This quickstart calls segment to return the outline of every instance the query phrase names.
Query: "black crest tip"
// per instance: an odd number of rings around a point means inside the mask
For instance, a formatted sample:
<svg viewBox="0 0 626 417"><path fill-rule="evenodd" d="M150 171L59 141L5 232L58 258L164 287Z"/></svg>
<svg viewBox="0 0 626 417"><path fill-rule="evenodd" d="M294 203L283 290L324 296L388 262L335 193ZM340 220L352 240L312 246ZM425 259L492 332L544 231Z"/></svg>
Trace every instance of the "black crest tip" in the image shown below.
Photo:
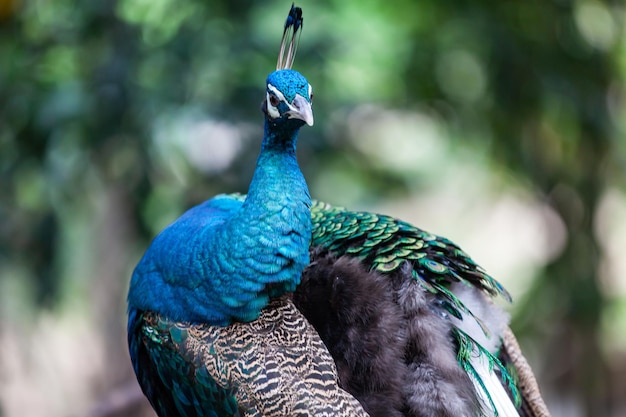
<svg viewBox="0 0 626 417"><path fill-rule="evenodd" d="M283 34L279 51L279 55L277 63L277 70L284 69L288 69L292 67L296 52L299 39L295 37L303 26L303 17L302 8L296 7L294 3L292 3L289 13L285 22Z"/></svg>

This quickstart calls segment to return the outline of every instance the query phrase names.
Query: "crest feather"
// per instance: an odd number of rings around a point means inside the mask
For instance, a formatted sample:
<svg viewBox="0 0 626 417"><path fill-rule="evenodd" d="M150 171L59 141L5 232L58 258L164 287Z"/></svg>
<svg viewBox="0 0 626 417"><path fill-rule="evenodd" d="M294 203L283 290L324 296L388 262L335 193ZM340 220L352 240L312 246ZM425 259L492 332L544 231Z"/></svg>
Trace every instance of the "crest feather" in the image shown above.
<svg viewBox="0 0 626 417"><path fill-rule="evenodd" d="M301 33L301 29L303 24L302 9L299 7L295 7L293 2L285 23L284 31L279 51L279 55L276 69L278 70L291 68L295 57L297 48L299 41L299 37L298 33Z"/></svg>

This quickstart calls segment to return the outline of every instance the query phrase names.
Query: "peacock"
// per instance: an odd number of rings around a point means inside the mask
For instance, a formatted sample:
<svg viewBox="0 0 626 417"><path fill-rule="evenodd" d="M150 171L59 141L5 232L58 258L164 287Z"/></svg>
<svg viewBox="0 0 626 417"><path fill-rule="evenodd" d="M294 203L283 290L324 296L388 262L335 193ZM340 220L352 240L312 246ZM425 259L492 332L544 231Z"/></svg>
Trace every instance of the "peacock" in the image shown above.
<svg viewBox="0 0 626 417"><path fill-rule="evenodd" d="M142 390L160 417L224 416L548 416L532 376L507 326L507 315L490 300L490 296L509 297L504 288L481 269L456 244L390 217L362 212L354 212L312 200L296 159L297 134L303 125L313 125L312 88L304 76L292 69L303 21L301 9L292 5L284 27L277 67L266 79L266 92L262 107L266 119L261 149L247 195L219 195L189 210L155 237L132 274L128 296L128 343L132 365Z"/></svg>

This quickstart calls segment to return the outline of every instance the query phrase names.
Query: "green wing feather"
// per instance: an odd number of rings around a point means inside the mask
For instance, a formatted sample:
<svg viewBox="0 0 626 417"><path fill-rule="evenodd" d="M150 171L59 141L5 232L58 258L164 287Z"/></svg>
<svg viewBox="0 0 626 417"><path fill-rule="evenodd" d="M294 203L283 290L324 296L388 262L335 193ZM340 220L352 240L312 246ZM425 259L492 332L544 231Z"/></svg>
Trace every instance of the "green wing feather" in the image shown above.
<svg viewBox="0 0 626 417"><path fill-rule="evenodd" d="M361 258L375 270L381 272L390 272L397 269L405 262L411 262L417 274L416 278L448 285L454 282L460 282L481 289L491 296L501 296L510 302L511 298L503 286L481 269L468 255L452 242L447 239L429 233L400 220L387 216L363 212L353 212L318 201L314 201L311 209L313 224L312 246L322 246L338 255L353 254ZM459 300L450 300L459 308L464 309ZM455 297L450 292L440 294L447 298Z"/></svg>
<svg viewBox="0 0 626 417"><path fill-rule="evenodd" d="M156 314L148 312L131 311L128 339L131 357L140 384L145 394L160 417L186 417L208 415L217 417L238 415L238 404L233 387L218 385L213 377L209 375L204 366L198 366L190 360L183 346L188 336L189 325L168 321Z"/></svg>
<svg viewBox="0 0 626 417"><path fill-rule="evenodd" d="M503 384L507 386L513 397L514 402L517 407L521 406L522 399L521 394L517 386L517 376L514 369L509 368L499 360L498 357L487 350L466 333L456 327L454 330L455 338L459 346L457 356L459 364L471 375L476 379L491 403L490 405L495 408L488 391L471 362L472 355L477 353L487 360L489 365L489 369L492 370L496 368L500 370Z"/></svg>

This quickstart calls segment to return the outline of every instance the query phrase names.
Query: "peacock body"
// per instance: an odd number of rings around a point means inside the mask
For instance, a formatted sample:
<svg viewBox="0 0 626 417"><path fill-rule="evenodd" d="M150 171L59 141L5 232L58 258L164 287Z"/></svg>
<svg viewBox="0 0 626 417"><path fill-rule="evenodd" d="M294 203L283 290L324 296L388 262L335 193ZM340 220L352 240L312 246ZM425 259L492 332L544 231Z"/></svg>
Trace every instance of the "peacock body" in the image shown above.
<svg viewBox="0 0 626 417"><path fill-rule="evenodd" d="M519 387L507 359L511 358L502 341L508 333L506 314L489 300L491 296L509 297L505 290L452 242L390 217L361 212L353 212L311 200L295 154L298 132L304 124L313 125L311 106L312 90L306 78L290 69L295 53L296 34L302 23L301 10L292 6L283 34L278 67L266 80L265 125L261 150L247 195L219 195L189 210L156 237L133 272L128 297L128 341L131 360L141 388L160 417L249 416L538 416Z"/></svg>

